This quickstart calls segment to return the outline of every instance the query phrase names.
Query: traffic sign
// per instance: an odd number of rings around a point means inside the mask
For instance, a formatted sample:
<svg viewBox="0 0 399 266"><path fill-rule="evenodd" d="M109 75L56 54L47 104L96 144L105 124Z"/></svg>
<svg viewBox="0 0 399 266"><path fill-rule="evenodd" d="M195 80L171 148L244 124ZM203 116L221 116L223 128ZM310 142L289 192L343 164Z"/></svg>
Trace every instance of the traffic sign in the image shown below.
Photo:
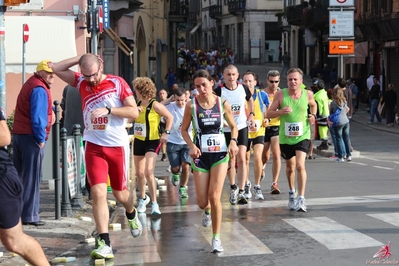
<svg viewBox="0 0 399 266"><path fill-rule="evenodd" d="M354 6L354 0L330 0L329 2L329 6L339 6L337 7L346 6L344 7L350 6Z"/></svg>
<svg viewBox="0 0 399 266"><path fill-rule="evenodd" d="M102 6L99 6L98 14L99 26L99 32L102 33L103 31L103 11Z"/></svg>
<svg viewBox="0 0 399 266"><path fill-rule="evenodd" d="M23 42L26 43L28 42L29 38L29 28L28 24L23 24Z"/></svg>
<svg viewBox="0 0 399 266"><path fill-rule="evenodd" d="M329 41L329 54L354 54L354 47L355 45L353 40L348 40L350 41Z"/></svg>
<svg viewBox="0 0 399 266"><path fill-rule="evenodd" d="M329 36L332 37L350 37L354 36L354 11L330 11L329 14L330 18L329 27Z"/></svg>

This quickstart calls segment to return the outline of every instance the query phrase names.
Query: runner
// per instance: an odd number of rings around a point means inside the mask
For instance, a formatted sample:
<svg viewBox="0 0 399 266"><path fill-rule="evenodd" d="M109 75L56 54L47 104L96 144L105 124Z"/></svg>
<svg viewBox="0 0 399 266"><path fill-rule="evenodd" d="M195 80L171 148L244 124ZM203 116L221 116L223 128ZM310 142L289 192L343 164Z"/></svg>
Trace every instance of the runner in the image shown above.
<svg viewBox="0 0 399 266"><path fill-rule="evenodd" d="M235 122L239 131L238 136L238 143L239 151L237 156L231 156L230 161L230 167L228 173L231 191L230 192L230 203L234 205L238 203L243 204L249 203L244 194L245 183L247 179L248 171L246 161L246 156L248 141L248 124L254 127L254 115L253 108L254 108L252 95L247 86L237 82L239 75L237 68L233 65L228 65L224 70L223 74L225 81L222 85L214 90L216 94L229 102ZM229 126L224 128L227 143L229 143L231 138L230 130ZM236 169L235 168L236 162L238 166L237 169L238 182L239 188L235 182ZM248 116L246 113L246 103L248 108Z"/></svg>
<svg viewBox="0 0 399 266"><path fill-rule="evenodd" d="M193 160L191 165L193 169L194 179L196 190L198 206L205 211L202 216L202 222L203 226L208 227L212 224L213 237L212 240L212 252L221 252L224 250L220 239L220 232L222 216L221 194L228 167L229 154L234 156L238 152L237 139L238 132L233 118L230 104L226 101L214 95L212 90L214 83L212 76L206 70L199 70L194 74L193 79L195 85L200 94L186 105L181 131L183 137L190 148L190 155ZM231 131L231 138L227 146L223 131L225 120L229 126ZM192 121L195 129L194 143L191 139L188 131Z"/></svg>
<svg viewBox="0 0 399 266"><path fill-rule="evenodd" d="M312 92L301 87L303 80L303 73L301 69L297 68L290 68L287 73L288 88L281 90L276 93L273 101L268 112L268 117L273 118L280 117L281 127L279 128L280 148L282 156L285 160L286 166L286 171L289 187L289 201L288 205L291 210L301 211L306 212L305 191L307 176L305 165L306 155L309 149L310 143L310 124L314 124L316 118L317 106ZM298 192L298 199L295 198L295 171L297 176ZM310 113L308 116L308 104L310 109Z"/></svg>
<svg viewBox="0 0 399 266"><path fill-rule="evenodd" d="M246 72L243 76L243 82L249 89L252 95L254 101L255 125L254 130L249 130L247 150L246 159L247 168L249 172L250 157L251 153L250 150L252 145L254 165L254 182L253 191L256 199L264 199L264 197L260 185L261 174L262 168L262 157L264 137L265 131L265 126L267 126L269 121L266 117L266 112L269 105L269 100L265 92L259 89L255 89L256 82L255 78L255 74L252 72ZM247 174L247 179L245 183L244 194L247 199L250 199L252 197L251 188L251 183L249 180Z"/></svg>
<svg viewBox="0 0 399 266"><path fill-rule="evenodd" d="M186 101L187 95L184 89L179 88L174 91L174 102L168 103L166 106L167 110L173 115L173 125L170 131L167 144L167 153L169 161L171 166L172 178L172 184L175 186L181 185L179 187L179 194L180 198L188 198L187 190L187 186L189 178L190 172L190 148L184 140L181 133L181 127L185 108L187 100ZM188 132L192 132L191 128ZM179 175L181 169L181 175Z"/></svg>
<svg viewBox="0 0 399 266"><path fill-rule="evenodd" d="M279 116L274 118L270 119L269 124L266 128L264 142L263 157L262 155L263 166L265 169L267 163L270 159L270 151L273 157L272 166L272 177L271 194L281 194L280 190L278 186L278 182L281 166L281 156L279 144L279 132L280 120ZM276 93L280 90L279 86L280 78L280 73L276 70L270 70L267 75L267 87L263 90L267 93L270 103L272 103ZM261 178L262 180L264 176L264 170L263 168Z"/></svg>

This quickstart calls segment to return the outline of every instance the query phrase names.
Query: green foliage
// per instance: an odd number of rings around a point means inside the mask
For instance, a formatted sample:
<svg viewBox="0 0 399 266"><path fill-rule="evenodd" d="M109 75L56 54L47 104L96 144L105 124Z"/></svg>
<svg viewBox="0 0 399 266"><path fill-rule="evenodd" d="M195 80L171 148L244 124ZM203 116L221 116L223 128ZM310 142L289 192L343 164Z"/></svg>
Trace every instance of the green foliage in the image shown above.
<svg viewBox="0 0 399 266"><path fill-rule="evenodd" d="M13 128L13 127L15 112L15 110L13 110L13 112L8 116L7 120L7 124L11 132Z"/></svg>

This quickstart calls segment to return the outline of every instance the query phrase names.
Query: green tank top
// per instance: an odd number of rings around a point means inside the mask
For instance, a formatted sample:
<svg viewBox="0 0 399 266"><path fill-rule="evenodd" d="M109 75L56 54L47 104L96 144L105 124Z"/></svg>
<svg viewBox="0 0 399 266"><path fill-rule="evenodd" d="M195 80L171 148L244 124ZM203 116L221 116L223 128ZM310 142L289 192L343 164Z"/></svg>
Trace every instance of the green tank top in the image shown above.
<svg viewBox="0 0 399 266"><path fill-rule="evenodd" d="M286 87L283 91L284 95L282 103L282 108L286 106L290 106L292 110L292 113L280 116L280 123L279 134L280 144L286 144L293 145L298 143L306 139L310 139L310 129L308 117L308 108L307 91L304 89L302 89L302 96L298 99L292 99L288 94L288 90Z"/></svg>

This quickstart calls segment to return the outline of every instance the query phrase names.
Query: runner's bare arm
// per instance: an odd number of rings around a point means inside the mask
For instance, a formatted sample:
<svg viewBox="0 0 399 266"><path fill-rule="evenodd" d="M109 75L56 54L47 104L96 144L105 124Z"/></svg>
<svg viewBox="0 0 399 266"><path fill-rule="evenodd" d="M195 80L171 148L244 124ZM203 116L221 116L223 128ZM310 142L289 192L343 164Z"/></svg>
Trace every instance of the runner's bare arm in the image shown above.
<svg viewBox="0 0 399 266"><path fill-rule="evenodd" d="M281 115L280 110L278 110L281 106L283 95L283 91L281 90L275 93L274 99L272 103L269 107L267 111L267 118L273 118L277 117Z"/></svg>
<svg viewBox="0 0 399 266"><path fill-rule="evenodd" d="M74 86L75 80L74 72L69 69L73 66L77 65L81 56L76 56L71 58L63 60L57 63L50 63L48 64L53 70L56 75L65 82L72 86Z"/></svg>

